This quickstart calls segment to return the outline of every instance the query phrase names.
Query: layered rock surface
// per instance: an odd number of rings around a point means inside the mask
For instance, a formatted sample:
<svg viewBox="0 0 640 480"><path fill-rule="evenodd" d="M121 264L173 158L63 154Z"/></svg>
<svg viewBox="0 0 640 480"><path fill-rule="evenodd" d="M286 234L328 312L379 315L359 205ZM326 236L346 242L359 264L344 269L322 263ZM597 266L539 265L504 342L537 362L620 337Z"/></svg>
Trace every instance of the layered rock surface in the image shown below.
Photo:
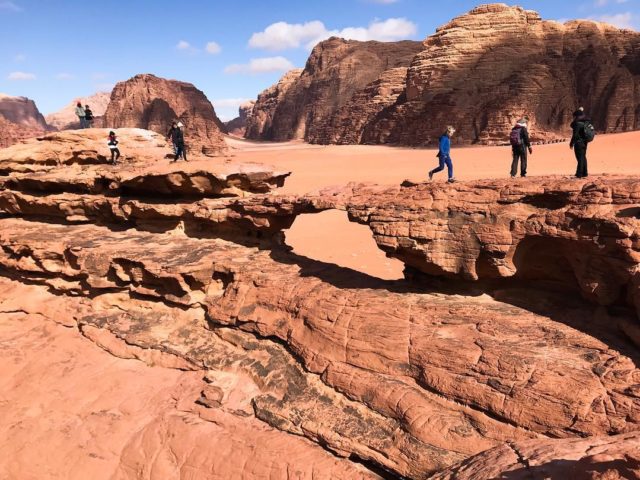
<svg viewBox="0 0 640 480"><path fill-rule="evenodd" d="M364 142L420 145L434 143L447 124L454 123L458 130L458 138L463 142L497 143L504 142L512 125L524 114L530 115L532 138L541 141L566 138L573 111L580 105L585 107L600 132L621 132L640 128L638 85L640 81L639 33L591 21L573 21L562 24L552 21L543 21L536 12L499 4L481 6L439 28L436 33L425 40L424 50L417 55L408 70L406 92L406 98L380 116L364 135Z"/></svg>
<svg viewBox="0 0 640 480"><path fill-rule="evenodd" d="M168 407L154 405L144 427L128 438L121 458L106 457L116 478L135 478L155 468L179 468L188 457L198 472L208 469L237 478L310 478L428 478L496 467L507 473L522 467L521 459L509 455L507 443L518 446L532 465L554 459L589 457L589 468L610 468L610 457L593 456L583 442L629 460L617 464L619 473L634 470L634 439L640 429L640 355L632 340L639 320L614 291L632 293L638 230L636 180L603 177L595 181L527 180L511 187L497 182L386 188L358 186L305 197L265 194L287 174L208 161L178 167L135 156L114 168L95 164L93 150L47 165L49 143L32 143L32 152L16 159L16 147L0 152L0 273L0 325L37 320L49 325L42 335L52 335L51 319L66 324L111 354L184 374L157 373L159 398L173 398ZM347 210L352 220L370 225L378 244L412 268L432 275L428 282L384 281L292 253L283 243L283 232L300 214L336 208ZM575 273L591 301L612 305L595 308L576 294L539 288L568 281L557 273ZM207 437L225 436L213 456L201 444ZM148 133L149 151L166 149L158 135ZM68 141L93 131L55 134ZM564 439L563 448L546 448L556 438ZM489 459L470 458L496 447ZM549 275L542 275L535 259L546 264ZM460 275L476 283L447 282ZM532 256L509 253L525 246ZM25 406L14 421L20 421L30 412ZM0 470L17 465L0 461ZM433 273L446 278L434 284Z"/></svg>
<svg viewBox="0 0 640 480"><path fill-rule="evenodd" d="M17 124L7 120L0 114L0 148L4 148L20 142L26 139L36 137L43 134L44 130L40 128L36 128Z"/></svg>
<svg viewBox="0 0 640 480"><path fill-rule="evenodd" d="M398 67L407 67L413 58L421 50L421 43L412 41L392 42L364 42L342 39L334 37L317 45L313 50L302 73L290 84L291 78L282 79L281 85L263 92L259 98L254 109L255 115L255 125L247 129L247 139L276 140L304 139L313 143L322 142L325 137L325 124L331 121L336 112L348 102L354 94L379 78L383 71ZM265 110L274 114L262 116L257 112ZM263 105L264 102L271 104L275 103L275 108Z"/></svg>
<svg viewBox="0 0 640 480"><path fill-rule="evenodd" d="M217 156L224 153L226 149L223 134L225 127L218 118L211 103L203 93L191 84L174 80L168 80L148 74L142 74L117 84L112 91L110 101L104 116L104 126L108 128L120 128L127 127L147 129L162 134L167 134L172 121L179 120L185 125L185 141L188 151L193 155Z"/></svg>
<svg viewBox="0 0 640 480"><path fill-rule="evenodd" d="M78 118L75 113L76 104L79 100L83 106L89 105L95 118L93 126L98 127L102 126L102 118L108 106L111 96L111 92L99 92L90 96L77 99L71 102L59 111L48 115L45 117L48 125L58 130L78 129L80 126Z"/></svg>

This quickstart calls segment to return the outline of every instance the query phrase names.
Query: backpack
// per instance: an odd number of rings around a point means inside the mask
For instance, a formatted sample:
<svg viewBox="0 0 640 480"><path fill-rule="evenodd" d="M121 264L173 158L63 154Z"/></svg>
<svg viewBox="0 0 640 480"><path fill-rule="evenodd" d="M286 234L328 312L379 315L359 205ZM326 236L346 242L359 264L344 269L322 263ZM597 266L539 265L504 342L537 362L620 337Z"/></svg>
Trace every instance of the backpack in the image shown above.
<svg viewBox="0 0 640 480"><path fill-rule="evenodd" d="M523 142L522 141L522 131L521 127L517 126L512 129L510 136L510 142L513 147L522 146Z"/></svg>
<svg viewBox="0 0 640 480"><path fill-rule="evenodd" d="M580 132L580 134L583 139L586 143L591 143L594 139L596 134L594 126L588 121L584 121L583 126Z"/></svg>

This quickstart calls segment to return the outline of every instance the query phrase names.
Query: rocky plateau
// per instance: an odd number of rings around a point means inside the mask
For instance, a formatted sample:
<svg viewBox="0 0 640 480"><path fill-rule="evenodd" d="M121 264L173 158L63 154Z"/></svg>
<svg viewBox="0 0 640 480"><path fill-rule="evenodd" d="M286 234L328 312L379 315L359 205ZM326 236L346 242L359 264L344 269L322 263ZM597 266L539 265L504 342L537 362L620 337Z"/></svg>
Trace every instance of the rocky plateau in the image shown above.
<svg viewBox="0 0 640 480"><path fill-rule="evenodd" d="M604 176L590 179L532 178L516 183L497 180L451 184L349 185L306 195L277 194L289 173L220 158L170 165L164 136L141 129L119 129L124 160L118 167L106 164L104 130L58 132L0 151L0 332L1 354L16 356L22 347L38 345L47 354L36 359L21 356L0 368L8 386L0 398L0 438L11 438L17 452L33 444L29 430L48 436L47 423L77 403L84 405L83 422L63 421L69 438L42 455L67 459L45 462L50 475L74 479L95 468L95 478L340 479L640 478L640 318L640 179ZM297 254L287 245L286 233L298 216L334 209L346 211L351 220L368 226L378 247L406 264L405 280L386 281ZM84 401L73 397L74 388L48 384L45 376L34 374L35 385L19 381L21 370L56 371L71 362L89 372L107 358L113 359ZM37 396L38 387L59 390L57 405L32 409L17 402L21 392ZM11 478L23 465L20 455L0 460L0 476ZM128 382L138 383L142 400L119 400L118 390ZM99 438L113 437L114 452L100 447ZM74 448L71 438L86 438L83 449ZM72 350L86 351L86 360L73 359Z"/></svg>

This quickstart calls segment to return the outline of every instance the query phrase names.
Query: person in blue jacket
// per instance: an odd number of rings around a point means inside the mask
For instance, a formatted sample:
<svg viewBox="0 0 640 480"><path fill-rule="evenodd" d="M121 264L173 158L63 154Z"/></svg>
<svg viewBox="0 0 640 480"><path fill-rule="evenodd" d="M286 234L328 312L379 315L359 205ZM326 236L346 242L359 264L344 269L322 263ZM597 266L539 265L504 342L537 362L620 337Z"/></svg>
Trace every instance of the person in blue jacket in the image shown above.
<svg viewBox="0 0 640 480"><path fill-rule="evenodd" d="M450 154L450 139L455 132L455 128L451 126L448 126L445 133L439 138L439 151L437 155L439 159L439 166L429 172L429 180L432 180L434 174L443 170L446 164L448 171L448 182L452 183L456 181L453 175L453 169L452 160Z"/></svg>

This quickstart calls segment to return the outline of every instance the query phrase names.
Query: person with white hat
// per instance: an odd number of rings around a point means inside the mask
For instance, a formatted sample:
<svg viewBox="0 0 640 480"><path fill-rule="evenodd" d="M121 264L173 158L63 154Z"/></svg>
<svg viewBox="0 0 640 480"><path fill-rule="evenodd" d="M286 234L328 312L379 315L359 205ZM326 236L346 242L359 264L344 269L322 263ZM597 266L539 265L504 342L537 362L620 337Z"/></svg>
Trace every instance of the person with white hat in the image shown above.
<svg viewBox="0 0 640 480"><path fill-rule="evenodd" d="M184 125L179 121L176 126L172 133L172 141L174 145L175 151L174 162L178 160L181 156L185 161L188 161L187 158L184 139L184 134L183 129Z"/></svg>
<svg viewBox="0 0 640 480"><path fill-rule="evenodd" d="M446 164L448 171L448 182L452 183L456 181L453 175L453 169L452 160L450 156L450 139L456 131L453 126L448 126L445 133L439 138L439 151L437 155L439 159L439 166L429 172L429 180L432 180L434 174L443 170Z"/></svg>

